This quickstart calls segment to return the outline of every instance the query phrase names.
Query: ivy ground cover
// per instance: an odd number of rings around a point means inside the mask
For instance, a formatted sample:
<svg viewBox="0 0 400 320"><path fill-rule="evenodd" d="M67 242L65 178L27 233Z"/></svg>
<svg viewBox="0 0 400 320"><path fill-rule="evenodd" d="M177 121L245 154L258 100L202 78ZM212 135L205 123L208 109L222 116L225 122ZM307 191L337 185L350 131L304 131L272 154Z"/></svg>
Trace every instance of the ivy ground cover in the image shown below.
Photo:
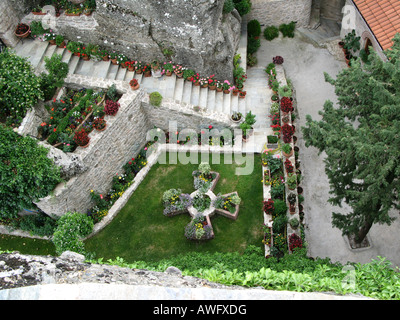
<svg viewBox="0 0 400 320"><path fill-rule="evenodd" d="M87 251L95 253L97 258L112 259L119 257L128 262L141 260L146 261L155 261L180 254L191 252L236 252L243 253L247 246L254 245L261 247L263 217L261 204L263 199L260 169L262 159L257 154L254 158L255 167L252 174L239 176L235 175L236 168L246 165L230 164L224 164L224 155L221 155L220 164L213 164L210 154L210 162L213 170L219 172L221 176L215 192L225 194L233 190L237 191L242 200L239 218L235 221L215 215L212 219L216 239L200 243L187 240L184 234L184 229L191 219L189 214L178 215L172 219L164 216L163 211L162 196L165 190L172 188L179 188L185 193L190 193L194 191L192 172L197 169L198 164L162 164L156 163L132 196L126 205L108 226L95 236L85 241L85 247Z"/></svg>

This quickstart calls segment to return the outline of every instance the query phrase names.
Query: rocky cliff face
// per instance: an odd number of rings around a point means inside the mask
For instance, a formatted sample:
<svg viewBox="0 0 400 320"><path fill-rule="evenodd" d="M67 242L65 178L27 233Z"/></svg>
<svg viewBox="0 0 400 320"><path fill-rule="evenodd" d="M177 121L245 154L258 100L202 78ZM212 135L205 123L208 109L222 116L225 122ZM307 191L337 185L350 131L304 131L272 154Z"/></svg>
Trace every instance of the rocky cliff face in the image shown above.
<svg viewBox="0 0 400 320"><path fill-rule="evenodd" d="M214 74L220 79L232 79L233 66L232 62L239 43L241 24L241 19L235 10L229 14L222 14L224 0L198 0L194 1L184 0L106 0L97 0L97 9L95 17L98 24L95 30L85 36L90 37L91 41L108 47L123 53L132 58L150 62L154 59L166 60L170 58L176 63L182 64L197 71L202 75L206 76Z"/></svg>

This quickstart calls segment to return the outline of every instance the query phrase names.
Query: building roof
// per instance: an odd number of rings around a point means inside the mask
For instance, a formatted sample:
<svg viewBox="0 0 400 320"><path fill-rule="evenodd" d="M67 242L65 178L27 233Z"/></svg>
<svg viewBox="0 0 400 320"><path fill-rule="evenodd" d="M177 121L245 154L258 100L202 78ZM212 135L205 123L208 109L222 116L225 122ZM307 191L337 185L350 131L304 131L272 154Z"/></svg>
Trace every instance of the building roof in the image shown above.
<svg viewBox="0 0 400 320"><path fill-rule="evenodd" d="M384 51L391 48L393 44L392 40L397 32L400 32L400 0L352 0L358 9Z"/></svg>

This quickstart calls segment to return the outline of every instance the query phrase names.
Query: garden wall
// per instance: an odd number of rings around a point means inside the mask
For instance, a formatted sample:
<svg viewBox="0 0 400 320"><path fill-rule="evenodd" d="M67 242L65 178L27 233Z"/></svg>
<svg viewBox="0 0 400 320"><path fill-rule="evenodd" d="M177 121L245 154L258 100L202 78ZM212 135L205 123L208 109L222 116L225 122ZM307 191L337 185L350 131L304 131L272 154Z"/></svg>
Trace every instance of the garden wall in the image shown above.
<svg viewBox="0 0 400 320"><path fill-rule="evenodd" d="M0 0L0 38L7 46L11 47L15 47L19 40L14 34L15 29L18 24L20 20L19 11L15 10L11 2L7 0Z"/></svg>
<svg viewBox="0 0 400 320"><path fill-rule="evenodd" d="M247 18L248 20L257 19L262 25L269 26L273 25L278 26L283 23L289 23L292 21L297 21L297 27L307 27L310 21L312 0L252 0L252 8Z"/></svg>
<svg viewBox="0 0 400 320"><path fill-rule="evenodd" d="M79 157L81 162L88 170L73 177L66 182L58 185L51 195L38 202L37 206L46 213L60 216L69 211L86 212L91 206L90 190L94 189L102 194L110 189L113 176L121 172L123 166L131 157L139 152L146 140L145 133L152 127L142 110L141 100L145 94L144 90L136 91L130 90L128 84L121 81L99 79L73 75L68 77L65 82L67 86L79 88L100 88L105 89L115 83L118 91L124 93L120 100L120 108L116 116L106 116L107 128L104 132L93 131L90 135L90 145L86 148L78 147L73 155Z"/></svg>

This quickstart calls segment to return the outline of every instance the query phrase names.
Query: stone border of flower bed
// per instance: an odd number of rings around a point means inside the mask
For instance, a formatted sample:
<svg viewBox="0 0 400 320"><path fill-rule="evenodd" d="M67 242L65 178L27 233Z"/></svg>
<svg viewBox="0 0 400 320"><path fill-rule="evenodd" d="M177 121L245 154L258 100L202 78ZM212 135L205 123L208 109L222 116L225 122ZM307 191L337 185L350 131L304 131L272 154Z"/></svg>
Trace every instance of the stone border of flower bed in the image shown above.
<svg viewBox="0 0 400 320"><path fill-rule="evenodd" d="M223 209L217 208L215 208L215 212L216 212L221 215L231 219L236 220L238 216L239 210L240 205L235 205L236 208L234 213L232 213L229 211ZM222 195L220 196L224 197L224 198L229 196L235 194L238 196L239 196L237 192L238 191L235 191L230 193Z"/></svg>

